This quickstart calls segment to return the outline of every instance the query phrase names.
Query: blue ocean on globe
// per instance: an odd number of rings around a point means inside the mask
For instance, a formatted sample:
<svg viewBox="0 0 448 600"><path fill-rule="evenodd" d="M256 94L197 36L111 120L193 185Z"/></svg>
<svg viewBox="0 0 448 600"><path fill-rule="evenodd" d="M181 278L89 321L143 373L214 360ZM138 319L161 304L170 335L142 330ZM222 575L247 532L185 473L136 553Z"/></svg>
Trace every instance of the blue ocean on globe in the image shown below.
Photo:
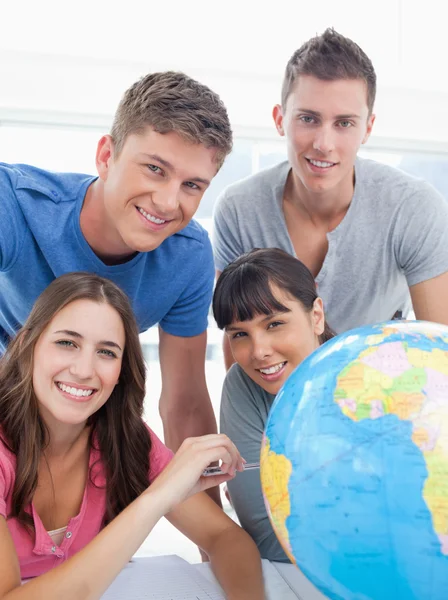
<svg viewBox="0 0 448 600"><path fill-rule="evenodd" d="M311 355L292 373L277 396L266 424L261 463L262 487L271 522L285 550L309 580L328 598L336 600L448 600L448 327L419 321L392 321L374 326L355 329L330 340Z"/></svg>

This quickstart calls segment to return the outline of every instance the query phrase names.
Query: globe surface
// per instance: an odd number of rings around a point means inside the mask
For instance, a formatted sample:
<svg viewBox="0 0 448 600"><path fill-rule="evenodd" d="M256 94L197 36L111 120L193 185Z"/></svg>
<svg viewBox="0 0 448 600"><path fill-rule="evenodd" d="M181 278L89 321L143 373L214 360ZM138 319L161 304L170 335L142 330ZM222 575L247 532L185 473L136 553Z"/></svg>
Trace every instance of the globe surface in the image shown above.
<svg viewBox="0 0 448 600"><path fill-rule="evenodd" d="M314 352L288 378L274 402L266 426L261 455L261 480L267 510L276 534L289 557L321 592L331 599L356 600L446 600L448 596L448 327L424 322L393 321L375 326L356 329L336 337Z"/></svg>

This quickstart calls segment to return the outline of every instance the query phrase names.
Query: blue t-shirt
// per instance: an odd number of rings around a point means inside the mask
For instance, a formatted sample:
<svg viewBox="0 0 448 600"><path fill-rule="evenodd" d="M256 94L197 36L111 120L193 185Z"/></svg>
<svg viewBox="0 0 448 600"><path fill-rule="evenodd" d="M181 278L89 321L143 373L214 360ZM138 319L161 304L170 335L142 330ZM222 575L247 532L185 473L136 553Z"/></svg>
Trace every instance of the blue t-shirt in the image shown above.
<svg viewBox="0 0 448 600"><path fill-rule="evenodd" d="M80 214L86 192L94 177L81 174L47 172L27 165L7 165L0 162L0 354L4 352L7 343L25 321L37 297L53 279L67 272L88 271L110 279L120 286L130 298L141 332L157 323L169 334L186 337L198 335L207 329L207 318L213 289L214 273L212 250L207 232L193 220L182 230L166 239L159 247L148 253L139 253L126 263L110 266L103 263L88 245L80 229Z"/></svg>

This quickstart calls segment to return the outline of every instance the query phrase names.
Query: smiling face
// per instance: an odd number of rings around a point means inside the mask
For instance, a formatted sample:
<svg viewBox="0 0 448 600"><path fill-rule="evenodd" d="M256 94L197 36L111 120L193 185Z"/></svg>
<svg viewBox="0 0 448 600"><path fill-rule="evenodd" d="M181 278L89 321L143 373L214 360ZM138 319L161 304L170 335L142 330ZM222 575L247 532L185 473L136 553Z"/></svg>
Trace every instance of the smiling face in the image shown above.
<svg viewBox="0 0 448 600"><path fill-rule="evenodd" d="M168 237L185 227L193 217L204 193L217 172L216 151L198 143L190 143L175 132L161 134L148 127L142 133L128 135L119 156L114 156L113 142L110 136L105 136L100 140L97 155L97 168L103 184L103 210L104 226L102 236L111 241L115 248L119 247L122 253L145 252L155 249Z"/></svg>
<svg viewBox="0 0 448 600"><path fill-rule="evenodd" d="M256 315L253 319L246 321L234 322L225 329L229 339L232 352L236 361L250 378L271 394L277 394L289 375L305 358L319 346L319 337L324 331L324 315L322 303L319 297L314 303L313 309L308 314L300 302L292 298L277 288L272 287L275 298L289 310L287 312Z"/></svg>
<svg viewBox="0 0 448 600"><path fill-rule="evenodd" d="M33 386L42 417L50 429L61 424L70 425L83 425L108 399L119 379L125 342L124 324L116 310L107 304L94 302L90 300L76 300L59 311L39 337L34 350L33 373Z"/></svg>
<svg viewBox="0 0 448 600"><path fill-rule="evenodd" d="M344 79L332 81L324 81L309 75L300 75L283 108L279 106L274 107L274 117L277 129L281 135L286 136L288 157L295 175L307 191L319 193L332 191L336 193L347 184L352 186L354 164L359 147L367 141L370 135L375 117L369 114L367 102L367 84L361 79Z"/></svg>

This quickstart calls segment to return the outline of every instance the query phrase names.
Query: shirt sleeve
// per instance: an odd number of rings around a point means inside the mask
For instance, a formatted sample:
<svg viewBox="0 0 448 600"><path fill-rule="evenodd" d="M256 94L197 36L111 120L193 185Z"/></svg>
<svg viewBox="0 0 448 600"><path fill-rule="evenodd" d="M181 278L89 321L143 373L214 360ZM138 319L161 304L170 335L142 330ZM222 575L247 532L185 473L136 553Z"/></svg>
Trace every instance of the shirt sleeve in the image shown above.
<svg viewBox="0 0 448 600"><path fill-rule="evenodd" d="M448 202L431 186L421 181L421 187L409 197L406 198L398 215L394 233L396 242L395 247L396 259L405 274L409 287L440 275L448 271Z"/></svg>
<svg viewBox="0 0 448 600"><path fill-rule="evenodd" d="M259 462L262 438L265 424L265 420L259 408L259 403L261 399L257 397L250 385L241 374L238 366L234 365L227 374L223 387L220 417L220 430L234 442L243 458L249 463ZM277 539L268 517L265 506L260 481L260 474L258 470L253 470L236 474L235 478L227 483L232 503L242 527L246 530L256 543L262 557L271 560L285 562L290 562Z"/></svg>
<svg viewBox="0 0 448 600"><path fill-rule="evenodd" d="M168 334L183 337L191 337L203 333L208 328L208 315L212 297L214 280L213 252L208 234L204 231L202 250L196 253L195 258L196 263L192 270L192 275L187 286L177 301L160 323L161 328Z"/></svg>
<svg viewBox="0 0 448 600"><path fill-rule="evenodd" d="M167 448L154 432L147 426L151 440L151 447L149 460L150 462L150 469L149 480L151 484L169 463L173 457L173 452Z"/></svg>
<svg viewBox="0 0 448 600"><path fill-rule="evenodd" d="M222 272L227 265L243 254L244 251L242 246L238 223L238 217L234 205L233 198L225 190L217 200L214 211L213 218L213 232L212 236L214 253L215 269Z"/></svg>

